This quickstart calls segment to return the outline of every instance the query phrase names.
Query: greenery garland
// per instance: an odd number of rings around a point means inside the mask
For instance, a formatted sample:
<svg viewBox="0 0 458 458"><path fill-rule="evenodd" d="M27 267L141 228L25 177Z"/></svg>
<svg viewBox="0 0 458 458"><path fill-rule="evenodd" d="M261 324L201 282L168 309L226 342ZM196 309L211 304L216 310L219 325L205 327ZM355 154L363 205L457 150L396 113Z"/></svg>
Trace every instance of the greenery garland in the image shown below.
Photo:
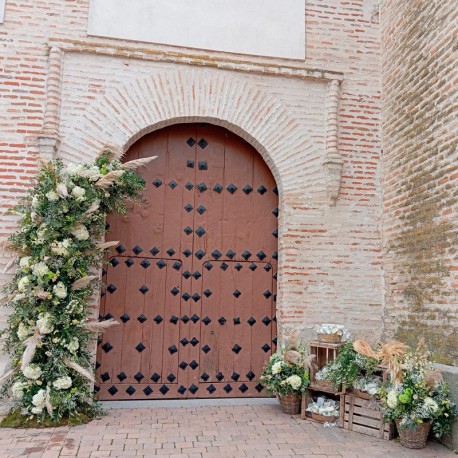
<svg viewBox="0 0 458 458"><path fill-rule="evenodd" d="M123 164L116 160L111 160L110 151L106 151L91 163L64 166L60 160L42 163L35 186L14 210L19 216L20 229L10 237L11 247L20 254L14 262L18 267L13 279L4 289L5 297L3 302L14 309L9 317L4 349L12 358L12 369L0 378L0 382L4 383L3 396L10 390L21 416L39 423L56 422L77 417L82 411L95 413L97 409L88 380L94 380L89 345L103 329L117 323L112 320L105 322L89 321L90 297L100 285L98 271L108 248L118 242L100 242L104 237L106 213L126 212L125 201L139 199L145 182L134 170L154 158L133 161Z"/></svg>

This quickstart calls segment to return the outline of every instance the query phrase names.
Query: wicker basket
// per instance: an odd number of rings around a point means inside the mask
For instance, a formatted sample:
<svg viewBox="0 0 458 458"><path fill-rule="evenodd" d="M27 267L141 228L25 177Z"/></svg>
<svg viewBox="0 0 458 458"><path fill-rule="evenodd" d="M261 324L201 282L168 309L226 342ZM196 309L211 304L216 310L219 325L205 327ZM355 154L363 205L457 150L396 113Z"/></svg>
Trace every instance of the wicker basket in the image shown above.
<svg viewBox="0 0 458 458"><path fill-rule="evenodd" d="M322 342L331 343L340 343L342 339L342 336L337 334L317 334L318 339Z"/></svg>
<svg viewBox="0 0 458 458"><path fill-rule="evenodd" d="M287 394L289 395L282 396L278 395L279 402L284 413L289 414L299 414L301 409L301 396L294 394Z"/></svg>
<svg viewBox="0 0 458 458"><path fill-rule="evenodd" d="M328 416L322 415L318 413L312 412L311 415L312 419L316 421L324 423L326 422L330 422L332 423L336 421L338 417L334 416Z"/></svg>
<svg viewBox="0 0 458 458"><path fill-rule="evenodd" d="M421 424L417 425L413 428L404 428L400 429L399 424L400 420L396 419L395 421L399 434L400 438L400 442L404 447L412 449L420 449L426 446L427 439L430 429L430 422L425 422Z"/></svg>

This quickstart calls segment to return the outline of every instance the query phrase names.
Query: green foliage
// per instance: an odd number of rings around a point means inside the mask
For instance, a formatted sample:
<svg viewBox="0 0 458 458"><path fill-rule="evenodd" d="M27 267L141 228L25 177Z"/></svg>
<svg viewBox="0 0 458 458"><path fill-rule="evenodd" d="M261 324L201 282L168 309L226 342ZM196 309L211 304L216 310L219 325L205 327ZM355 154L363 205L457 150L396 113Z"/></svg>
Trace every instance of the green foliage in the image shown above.
<svg viewBox="0 0 458 458"><path fill-rule="evenodd" d="M378 370L378 362L376 359L367 357L356 352L353 347L353 341L347 341L340 349L337 358L327 366L326 379L332 381L335 386L351 387L355 381L362 374L369 376Z"/></svg>
<svg viewBox="0 0 458 458"><path fill-rule="evenodd" d="M10 388L22 416L32 422L45 423L75 419L83 412L90 416L97 412L84 370L93 372L90 353L86 350L97 335L84 328L89 312L89 301L99 281L92 281L79 288L71 288L75 281L97 273L106 252L97 245L104 235L106 214L126 211L125 200L140 199L144 183L141 177L131 170L124 170L118 161L110 161L105 153L92 163L65 166L58 160L43 165L38 174L36 184L15 210L19 217L20 229L10 237L13 246L20 254L17 271L13 279L4 289L7 295L7 305L14 309L9 317L4 348L11 358L15 372L3 389L3 395ZM32 359L23 371L20 366L26 348L32 351ZM81 367L82 371L71 368L68 361Z"/></svg>
<svg viewBox="0 0 458 458"><path fill-rule="evenodd" d="M389 421L400 420L400 428L414 428L416 424L421 424L426 421L431 421L433 434L437 438L450 433L453 423L458 415L457 407L451 400L447 386L442 382L430 376L434 373L427 363L409 354L403 366L403 376L402 383L392 383L387 387L382 388L379 395L385 420Z"/></svg>

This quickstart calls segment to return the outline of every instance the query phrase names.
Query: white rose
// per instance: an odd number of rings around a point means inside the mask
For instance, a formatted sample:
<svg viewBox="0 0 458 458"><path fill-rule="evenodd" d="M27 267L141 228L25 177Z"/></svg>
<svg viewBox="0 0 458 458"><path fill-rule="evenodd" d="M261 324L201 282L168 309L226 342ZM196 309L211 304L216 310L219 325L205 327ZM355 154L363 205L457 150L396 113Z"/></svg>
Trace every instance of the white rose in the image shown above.
<svg viewBox="0 0 458 458"><path fill-rule="evenodd" d="M63 282L58 282L53 288L54 293L56 297L63 299L67 297L67 289Z"/></svg>
<svg viewBox="0 0 458 458"><path fill-rule="evenodd" d="M43 408L41 407L32 407L31 409L31 413L34 414L41 414L43 412Z"/></svg>
<svg viewBox="0 0 458 458"><path fill-rule="evenodd" d="M34 364L29 364L23 371L24 376L29 379L34 380L36 380L41 376L42 372L41 368L38 365Z"/></svg>
<svg viewBox="0 0 458 458"><path fill-rule="evenodd" d="M38 327L41 334L48 334L52 332L54 328L52 323L51 322L51 314L47 313L40 313L38 317L40 317L39 318L36 323Z"/></svg>
<svg viewBox="0 0 458 458"><path fill-rule="evenodd" d="M22 292L26 291L26 290L29 286L30 282L28 278L29 277L23 277L19 280L18 285L18 290Z"/></svg>
<svg viewBox="0 0 458 458"><path fill-rule="evenodd" d="M27 383L21 382L17 381L19 382L15 382L12 386L12 395L14 399L19 400L23 398L24 392L24 388L28 387L27 386Z"/></svg>
<svg viewBox="0 0 458 458"><path fill-rule="evenodd" d="M25 326L23 322L21 322L18 327L17 334L18 337L21 341L28 337L30 331L28 327Z"/></svg>
<svg viewBox="0 0 458 458"><path fill-rule="evenodd" d="M50 192L46 193L46 197L49 201L53 202L59 200L59 195L54 191L48 191Z"/></svg>
<svg viewBox="0 0 458 458"><path fill-rule="evenodd" d="M68 192L67 187L64 183L59 183L58 185L57 183L56 190L57 194L62 198L66 198L68 196Z"/></svg>
<svg viewBox="0 0 458 458"><path fill-rule="evenodd" d="M72 385L72 381L71 377L67 376L64 376L57 379L53 382L53 385L56 389L61 390L67 389L71 387Z"/></svg>
<svg viewBox="0 0 458 458"><path fill-rule="evenodd" d="M72 191L72 196L78 201L84 200L83 199L86 192L84 188L77 186L75 186Z"/></svg>
<svg viewBox="0 0 458 458"><path fill-rule="evenodd" d="M31 269L32 269L33 276L34 275L38 277L42 277L48 273L49 271L49 269L45 262L42 262L42 261L33 265Z"/></svg>
<svg viewBox="0 0 458 458"><path fill-rule="evenodd" d="M87 229L84 225L80 224L79 224L75 226L71 232L78 240L87 240L89 237L89 233Z"/></svg>
<svg viewBox="0 0 458 458"><path fill-rule="evenodd" d="M30 266L31 257L29 256L25 256L21 258L19 263L20 267L23 271L28 271L28 270Z"/></svg>

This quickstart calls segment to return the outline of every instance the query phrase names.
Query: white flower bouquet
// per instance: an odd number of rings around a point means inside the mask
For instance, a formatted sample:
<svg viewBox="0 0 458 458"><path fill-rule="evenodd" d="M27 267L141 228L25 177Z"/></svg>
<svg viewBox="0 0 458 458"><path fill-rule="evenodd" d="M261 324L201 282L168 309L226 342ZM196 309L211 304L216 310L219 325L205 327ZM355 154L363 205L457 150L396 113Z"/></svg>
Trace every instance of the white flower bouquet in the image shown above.
<svg viewBox="0 0 458 458"><path fill-rule="evenodd" d="M311 413L313 419L324 422L335 422L339 416L339 406L337 401L323 397L318 397L316 401L312 401L307 407L306 411Z"/></svg>
<svg viewBox="0 0 458 458"><path fill-rule="evenodd" d="M341 341L343 337L347 335L347 331L345 329L344 325L338 324L329 323L325 323L315 327L315 332L317 333L319 340L326 342L333 343L337 343Z"/></svg>

